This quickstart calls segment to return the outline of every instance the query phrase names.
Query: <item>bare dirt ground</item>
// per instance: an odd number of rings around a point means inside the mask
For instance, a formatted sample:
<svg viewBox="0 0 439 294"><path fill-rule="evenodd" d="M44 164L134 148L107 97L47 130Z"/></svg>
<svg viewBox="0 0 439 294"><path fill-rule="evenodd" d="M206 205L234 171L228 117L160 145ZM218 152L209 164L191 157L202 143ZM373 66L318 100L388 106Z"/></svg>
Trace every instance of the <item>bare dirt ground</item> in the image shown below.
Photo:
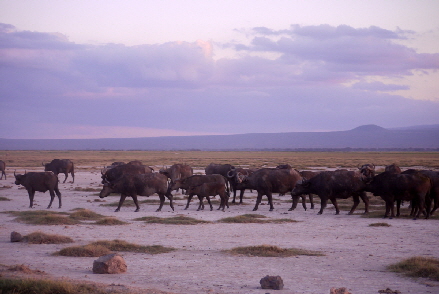
<svg viewBox="0 0 439 294"><path fill-rule="evenodd" d="M215 222L222 218L251 213L256 199L245 199L245 205L232 205L225 212L214 210L196 211L198 200L193 200L188 210L184 210L185 200L176 200L175 212L165 203L162 212L155 212L158 204L141 204L141 212L134 212L134 207L123 206L120 212L114 212L114 207L104 206L100 204L118 201L118 197L107 197L105 202L94 202L98 197L95 192L74 191L75 187L88 188L99 188L100 172L76 172L75 183L59 184L63 199L63 207L59 210L56 198L50 210L69 212L76 208L85 208L107 216L113 216L130 224L117 226L104 226L85 224L63 226L31 225L15 222L10 214L0 213L0 265L7 266L26 264L30 269L44 271L48 278L64 278L145 289L155 289L172 293L316 293L328 294L331 287L345 287L355 294L377 293L382 289L390 288L404 293L439 293L439 283L421 279L408 278L385 270L388 265L413 256L439 257L439 220L386 219L363 218L359 215L347 215L346 209L337 216L329 204L323 215L317 215L320 199L316 199L316 209L304 211L300 206L294 211L288 212L290 196L275 196L275 211L270 212L267 205L262 205L256 213L272 218L287 218L299 221L294 223L266 224L229 224ZM155 255L121 252L128 265L128 270L125 274L110 275L92 274L93 257L81 258L75 257L51 256L53 252L69 246L85 245L98 240L111 240L118 239L142 245L160 245L177 248L173 252ZM282 258L234 256L221 251L240 246L254 246L263 244L320 251L326 256L302 256ZM29 204L27 192L15 185L13 175L8 172L8 179L0 181L0 186L13 186L0 190L0 195L12 201L0 201L0 211L27 211ZM37 231L68 236L76 243L56 245L39 245L9 242L12 230L24 235ZM133 219L144 216L170 217L182 215L213 222L208 224L184 225L147 224ZM259 280L267 275L280 275L284 282L284 290L261 290ZM49 202L49 193L36 193L34 210L46 209ZM370 223L387 222L391 227L369 227Z"/></svg>

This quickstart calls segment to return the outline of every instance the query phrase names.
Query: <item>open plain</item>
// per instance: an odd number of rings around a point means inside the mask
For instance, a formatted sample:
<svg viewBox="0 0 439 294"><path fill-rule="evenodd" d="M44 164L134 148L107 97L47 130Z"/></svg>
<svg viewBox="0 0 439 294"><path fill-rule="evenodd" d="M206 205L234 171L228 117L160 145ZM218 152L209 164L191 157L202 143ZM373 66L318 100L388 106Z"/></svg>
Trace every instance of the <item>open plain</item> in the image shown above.
<svg viewBox="0 0 439 294"><path fill-rule="evenodd" d="M214 202L214 210L197 211L198 199L193 199L188 210L184 210L185 196L176 192L175 211L171 210L167 200L161 212L155 212L159 203L142 203L140 212L134 212L134 206L123 205L120 212L114 212L115 207L106 205L119 201L119 196L111 196L102 200L97 196L100 189L100 169L93 166L77 166L75 183L71 183L70 175L65 184L59 183L64 205L59 210L56 198L50 211L71 213L74 209L84 208L106 216L114 217L129 224L107 226L86 222L73 225L33 225L17 222L9 211L29 211L29 201L26 190L14 184L13 171L41 171L42 167L28 166L24 164L8 168L8 179L0 181L0 196L10 200L0 201L0 264L4 275L6 267L23 264L34 270L44 271L42 275L27 275L48 279L64 279L102 283L113 289L139 290L146 293L315 293L327 294L332 287L345 287L354 294L376 293L380 290L390 288L405 293L439 293L439 282L418 278L411 278L386 270L387 266L413 256L419 256L439 258L439 220L402 218L388 219L362 217L363 204L358 207L355 215L347 215L352 200L345 201L347 205L338 216L329 204L323 215L316 215L321 201L315 196L316 209L304 211L300 205L295 211L289 211L291 196L274 196L275 210L270 212L267 205L261 205L256 213L252 211L255 201L256 192L247 192L243 205L232 205L224 212L216 210L219 204ZM175 248L172 252L152 255L139 253L120 252L129 267L125 274L110 275L92 274L93 261L98 257L73 257L55 256L51 254L67 246L85 245L95 241L116 239L142 245L160 245ZM283 248L297 248L321 252L324 256L260 257L233 255L224 251L237 246L273 245ZM67 236L75 241L71 244L29 244L25 242L15 243L10 242L10 234L14 231L26 235L36 231ZM192 225L151 224L133 219L146 216L167 218L180 215L191 217L208 223ZM252 213L263 215L266 220L287 219L297 222L261 223L222 223L220 219ZM267 275L280 275L284 282L284 290L261 290L259 280ZM36 192L34 210L45 210L49 202L49 194ZM370 224L383 222L391 226L369 226ZM382 205L373 205L371 210L382 210ZM157 195L148 198L158 200Z"/></svg>

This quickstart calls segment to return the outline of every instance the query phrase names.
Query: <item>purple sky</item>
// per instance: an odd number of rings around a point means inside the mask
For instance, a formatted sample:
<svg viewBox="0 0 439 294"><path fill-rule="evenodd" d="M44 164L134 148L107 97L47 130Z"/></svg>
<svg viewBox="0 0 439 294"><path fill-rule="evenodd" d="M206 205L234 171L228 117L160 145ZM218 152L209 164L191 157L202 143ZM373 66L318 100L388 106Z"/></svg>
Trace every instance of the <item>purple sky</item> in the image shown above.
<svg viewBox="0 0 439 294"><path fill-rule="evenodd" d="M206 7L208 1L188 1L192 6L184 6L178 1L163 1L162 7L144 7L146 1L114 1L122 7L115 12L107 7L101 11L94 0L92 4L79 1L41 1L38 7L26 1L4 1L0 6L0 95L1 122L0 138L100 138L274 132L348 130L364 124L376 124L386 128L439 123L439 19L431 15L432 11L439 11L439 1L371 1L279 1L240 1L229 11L216 0ZM310 4L299 11L310 13L308 18L297 14L298 2ZM311 10L321 3L340 4ZM385 23L372 12L379 11L378 16L388 15ZM164 12L161 19L151 9ZM332 18L325 18L326 13L333 9ZM200 9L198 16L190 7ZM133 4L129 10L123 3ZM289 18L285 11L294 11Z"/></svg>

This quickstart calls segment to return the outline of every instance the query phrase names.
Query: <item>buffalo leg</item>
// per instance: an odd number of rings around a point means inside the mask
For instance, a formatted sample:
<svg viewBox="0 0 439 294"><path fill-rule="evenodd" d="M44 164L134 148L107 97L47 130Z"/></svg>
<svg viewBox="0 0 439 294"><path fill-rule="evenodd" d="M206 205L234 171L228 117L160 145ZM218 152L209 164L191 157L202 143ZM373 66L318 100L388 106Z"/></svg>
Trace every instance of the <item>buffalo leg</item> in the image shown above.
<svg viewBox="0 0 439 294"><path fill-rule="evenodd" d="M120 211L120 209L124 202L126 197L128 196L124 194L121 194L121 195L120 199L119 204L115 211L116 212Z"/></svg>
<svg viewBox="0 0 439 294"><path fill-rule="evenodd" d="M339 215L340 212L337 201L336 202L336 198L332 198L330 199L336 210L336 213L334 214Z"/></svg>
<svg viewBox="0 0 439 294"><path fill-rule="evenodd" d="M258 193L255 206L253 210L253 211L257 211L258 209L259 203L260 205L262 198L262 194L263 196L262 192L257 191L259 192Z"/></svg>
<svg viewBox="0 0 439 294"><path fill-rule="evenodd" d="M273 211L274 209L272 197L272 193L270 192L269 192L267 194L268 201L270 205L270 211Z"/></svg>
<svg viewBox="0 0 439 294"><path fill-rule="evenodd" d="M187 210L189 206L191 200L193 196L193 194L189 194L188 197L187 202L187 206L186 204L185 210ZM201 203L201 200L200 201Z"/></svg>
<svg viewBox="0 0 439 294"><path fill-rule="evenodd" d="M173 197L172 195L166 195L165 193L164 197L165 196L169 199L170 203L170 206L174 212Z"/></svg>
<svg viewBox="0 0 439 294"><path fill-rule="evenodd" d="M245 190L246 189L242 189L241 191L240 189L240 200L239 204L242 204L243 202L243 198Z"/></svg>
<svg viewBox="0 0 439 294"><path fill-rule="evenodd" d="M159 208L155 211L157 212L161 211L162 208L165 200L165 196L163 194L159 194L160 201Z"/></svg>
<svg viewBox="0 0 439 294"><path fill-rule="evenodd" d="M139 207L137 195L131 195L132 198L136 206L136 208L135 212L138 212L140 209L140 205Z"/></svg>
<svg viewBox="0 0 439 294"><path fill-rule="evenodd" d="M324 209L327 205L327 200L329 200L325 197L321 197L321 207L318 213L320 215L322 214Z"/></svg>
<svg viewBox="0 0 439 294"><path fill-rule="evenodd" d="M213 207L211 203L210 198L209 196L206 196L207 201L210 207L210 211L214 210L213 209Z"/></svg>
<svg viewBox="0 0 439 294"><path fill-rule="evenodd" d="M363 191L360 195L360 197L364 203L365 205L365 209L364 214L368 214L369 212L369 199L366 193L364 192Z"/></svg>
<svg viewBox="0 0 439 294"><path fill-rule="evenodd" d="M353 213L356 209L360 202L359 197L358 195L354 195L353 198L354 203L351 209L348 214L350 215L354 214Z"/></svg>
<svg viewBox="0 0 439 294"><path fill-rule="evenodd" d="M72 183L74 183L74 173L72 170L71 174L72 178Z"/></svg>
<svg viewBox="0 0 439 294"><path fill-rule="evenodd" d="M314 209L314 203L312 194L309 194L309 200L311 205L311 209Z"/></svg>
<svg viewBox="0 0 439 294"><path fill-rule="evenodd" d="M66 182L68 175L67 171L65 174L65 180L62 182L65 183Z"/></svg>
<svg viewBox="0 0 439 294"><path fill-rule="evenodd" d="M30 204L29 208L32 208L33 206L33 202L35 193L36 192L32 190L28 190L29 200L30 200Z"/></svg>
<svg viewBox="0 0 439 294"><path fill-rule="evenodd" d="M51 206L55 197L55 194L53 190L49 190L50 195L51 199L49 204L47 208L47 209L51 208Z"/></svg>
<svg viewBox="0 0 439 294"><path fill-rule="evenodd" d="M59 202L59 208L63 207L62 206L62 199L61 194L58 188L55 188L54 191L58 198Z"/></svg>

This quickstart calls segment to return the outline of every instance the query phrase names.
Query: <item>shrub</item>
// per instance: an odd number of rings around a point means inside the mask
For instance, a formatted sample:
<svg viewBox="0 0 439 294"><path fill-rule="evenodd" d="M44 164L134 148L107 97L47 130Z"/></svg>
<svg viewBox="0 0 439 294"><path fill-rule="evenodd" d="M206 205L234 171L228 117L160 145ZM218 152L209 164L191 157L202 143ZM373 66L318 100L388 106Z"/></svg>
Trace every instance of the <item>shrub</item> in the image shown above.
<svg viewBox="0 0 439 294"><path fill-rule="evenodd" d="M6 197L2 197L4 196L0 197L0 201L9 201L12 200Z"/></svg>
<svg viewBox="0 0 439 294"><path fill-rule="evenodd" d="M160 245L144 246L131 243L121 240L117 240L109 241L104 240L98 241L92 243L91 245L96 245L103 246L107 248L112 251L124 251L129 252L146 253L153 254L166 253L175 250L174 248L166 247Z"/></svg>
<svg viewBox="0 0 439 294"><path fill-rule="evenodd" d="M292 222L296 222L295 220L287 219L271 219L265 220L266 216L257 214L245 214L240 216L230 217L224 218L219 220L218 222L227 223L275 223Z"/></svg>
<svg viewBox="0 0 439 294"><path fill-rule="evenodd" d="M129 223L125 222L124 222L117 219L113 217L105 217L95 222L94 224L101 225L125 225Z"/></svg>
<svg viewBox="0 0 439 294"><path fill-rule="evenodd" d="M371 227L390 227L391 225L387 223L383 223L382 222L378 223L372 223L368 225Z"/></svg>
<svg viewBox="0 0 439 294"><path fill-rule="evenodd" d="M70 214L70 217L76 220L95 220L103 218L104 216L100 214L94 212L90 210L86 209L78 208L80 209L75 209L76 211Z"/></svg>
<svg viewBox="0 0 439 294"><path fill-rule="evenodd" d="M98 257L104 255L106 255L112 253L107 247L100 245L88 244L90 245L80 246L76 246L64 248L59 251L56 252L52 255L57 255L75 257Z"/></svg>

